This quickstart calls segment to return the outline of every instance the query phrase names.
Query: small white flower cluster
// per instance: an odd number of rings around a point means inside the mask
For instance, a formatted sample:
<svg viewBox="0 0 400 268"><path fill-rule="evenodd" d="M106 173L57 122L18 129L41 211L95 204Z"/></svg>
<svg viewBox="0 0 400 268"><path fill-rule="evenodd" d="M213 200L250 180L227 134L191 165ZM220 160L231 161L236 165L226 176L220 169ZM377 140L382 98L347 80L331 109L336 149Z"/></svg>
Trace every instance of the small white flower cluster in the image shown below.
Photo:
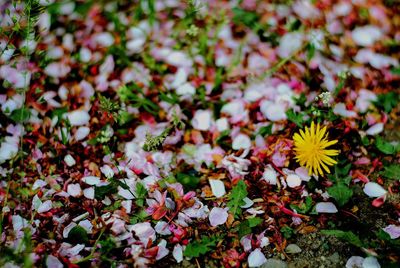
<svg viewBox="0 0 400 268"><path fill-rule="evenodd" d="M190 36L194 37L198 35L199 29L196 25L192 24L189 29L186 30L186 33Z"/></svg>
<svg viewBox="0 0 400 268"><path fill-rule="evenodd" d="M341 71L337 74L339 78L343 80L348 78L351 74L349 71L350 70L344 69L346 70Z"/></svg>
<svg viewBox="0 0 400 268"><path fill-rule="evenodd" d="M114 133L113 128L109 125L107 125L106 129L102 130L98 138L98 142L101 143L105 143L109 141L113 135Z"/></svg>
<svg viewBox="0 0 400 268"><path fill-rule="evenodd" d="M324 92L320 94L315 98L317 102L317 100L321 100L325 107L326 106L330 106L330 101L331 103L332 96L331 92Z"/></svg>

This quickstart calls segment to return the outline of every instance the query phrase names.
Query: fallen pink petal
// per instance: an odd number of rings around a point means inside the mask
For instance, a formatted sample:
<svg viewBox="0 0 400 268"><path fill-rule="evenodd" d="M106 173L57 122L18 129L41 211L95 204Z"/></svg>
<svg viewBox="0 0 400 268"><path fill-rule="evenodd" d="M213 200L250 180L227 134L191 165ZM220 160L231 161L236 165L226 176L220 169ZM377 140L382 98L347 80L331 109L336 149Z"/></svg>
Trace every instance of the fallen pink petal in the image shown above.
<svg viewBox="0 0 400 268"><path fill-rule="evenodd" d="M0 3L0 267L119 267L225 267L397 267L400 262L400 206L398 201L400 193L400 4L394 0L312 1L199 0L75 1L11 0Z"/></svg>

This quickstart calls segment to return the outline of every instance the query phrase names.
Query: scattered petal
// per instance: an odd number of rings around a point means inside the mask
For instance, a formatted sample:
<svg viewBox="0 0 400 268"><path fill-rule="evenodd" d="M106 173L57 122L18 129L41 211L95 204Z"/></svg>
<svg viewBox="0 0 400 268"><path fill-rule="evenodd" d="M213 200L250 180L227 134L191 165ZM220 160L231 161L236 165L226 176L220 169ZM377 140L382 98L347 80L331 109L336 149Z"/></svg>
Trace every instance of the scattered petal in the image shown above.
<svg viewBox="0 0 400 268"><path fill-rule="evenodd" d="M392 224L390 225L386 226L388 227L383 228L384 231L390 235L391 239L396 239L400 237L400 226L397 226Z"/></svg>
<svg viewBox="0 0 400 268"><path fill-rule="evenodd" d="M387 192L383 187L378 184L374 182L370 182L366 183L363 190L365 194L369 196L370 197L380 197L386 194Z"/></svg>
<svg viewBox="0 0 400 268"><path fill-rule="evenodd" d="M221 225L225 223L228 217L228 213L227 213L226 209L215 207L210 211L209 218L209 219L211 226L215 227L216 226Z"/></svg>
<svg viewBox="0 0 400 268"><path fill-rule="evenodd" d="M319 202L321 203L317 203L316 207L316 211L319 213L337 213L338 211L336 207L333 203L329 202Z"/></svg>
<svg viewBox="0 0 400 268"><path fill-rule="evenodd" d="M209 184L210 182L211 189L215 197L219 198L225 195L226 193L225 187L223 182L221 180L217 180L209 179Z"/></svg>
<svg viewBox="0 0 400 268"><path fill-rule="evenodd" d="M264 264L267 260L265 256L261 251L262 250L258 248L251 252L248 258L248 263L249 267L259 267Z"/></svg>

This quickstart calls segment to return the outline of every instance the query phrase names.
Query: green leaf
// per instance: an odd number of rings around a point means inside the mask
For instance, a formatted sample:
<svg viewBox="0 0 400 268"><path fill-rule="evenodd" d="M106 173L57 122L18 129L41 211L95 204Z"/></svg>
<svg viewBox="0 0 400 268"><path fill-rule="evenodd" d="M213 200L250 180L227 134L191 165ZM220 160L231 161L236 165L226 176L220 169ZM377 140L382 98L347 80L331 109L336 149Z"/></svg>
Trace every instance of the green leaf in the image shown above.
<svg viewBox="0 0 400 268"><path fill-rule="evenodd" d="M233 187L230 193L228 198L229 200L227 204L227 208L228 206L231 213L232 212L235 217L238 217L241 211L240 205L241 206L245 204L245 201L243 200L247 195L248 194L247 190L247 186L243 180L240 180L237 184L237 185Z"/></svg>
<svg viewBox="0 0 400 268"><path fill-rule="evenodd" d="M350 231L332 230L322 230L321 233L327 235L331 235L336 237L342 240L349 242L349 243L358 247L363 247L364 245L360 238L352 232Z"/></svg>
<svg viewBox="0 0 400 268"><path fill-rule="evenodd" d="M286 239L288 239L294 234L294 230L290 227L286 225L284 226L280 229L280 231Z"/></svg>
<svg viewBox="0 0 400 268"><path fill-rule="evenodd" d="M333 197L337 202L339 206L343 206L344 205L349 201L353 194L353 191L348 186L341 182L340 182L329 188L328 187L327 191L331 197Z"/></svg>
<svg viewBox="0 0 400 268"><path fill-rule="evenodd" d="M313 197L308 196L305 198L305 202L302 203L298 206L291 204L290 203L290 208L294 209L295 210L299 213L304 214L308 213L312 208L313 203L312 198Z"/></svg>
<svg viewBox="0 0 400 268"><path fill-rule="evenodd" d="M302 113L296 114L292 108L290 111L289 109L286 113L288 120L294 123L299 127L302 128L304 124L304 118L303 120L304 115Z"/></svg>
<svg viewBox="0 0 400 268"><path fill-rule="evenodd" d="M272 128L273 124L269 124L271 125L261 127L259 131L258 130L258 135L260 135L264 137L267 135L271 135L272 133Z"/></svg>
<svg viewBox="0 0 400 268"><path fill-rule="evenodd" d="M400 77L400 67L396 67L398 68L393 68L390 70L393 75L399 75Z"/></svg>
<svg viewBox="0 0 400 268"><path fill-rule="evenodd" d="M303 93L302 92L299 96L294 98L295 101L297 105L301 106L305 106L305 104L307 100L307 98L305 94Z"/></svg>
<svg viewBox="0 0 400 268"><path fill-rule="evenodd" d="M315 45L311 43L307 46L307 60L309 61L314 57L315 53Z"/></svg>
<svg viewBox="0 0 400 268"><path fill-rule="evenodd" d="M253 218L247 219L247 221L249 225L249 227L251 227L252 228L257 226L263 222L263 219L255 217Z"/></svg>
<svg viewBox="0 0 400 268"><path fill-rule="evenodd" d="M68 234L68 240L74 244L80 243L84 243L85 244L89 242L89 237L88 239L87 231L82 227L78 225L74 227L73 227Z"/></svg>
<svg viewBox="0 0 400 268"><path fill-rule="evenodd" d="M10 116L10 118L14 121L18 123L22 123L29 119L31 115L31 114L30 110L25 107L23 107L18 109L17 109L12 112Z"/></svg>
<svg viewBox="0 0 400 268"><path fill-rule="evenodd" d="M135 224L140 222L144 222L149 215L147 213L144 209L137 211L130 219L130 223L133 224Z"/></svg>
<svg viewBox="0 0 400 268"><path fill-rule="evenodd" d="M138 206L142 207L144 204L145 199L147 194L147 190L146 189L142 183L138 182L136 185L136 189L135 193L136 197L135 202Z"/></svg>
<svg viewBox="0 0 400 268"><path fill-rule="evenodd" d="M113 238L110 236L103 240L100 240L99 243L101 246L99 250L102 254L106 254L112 251L117 246Z"/></svg>
<svg viewBox="0 0 400 268"><path fill-rule="evenodd" d="M68 112L68 108L67 107L64 107L55 109L51 112L52 116L50 117L53 117L51 118L58 117L58 122L60 122L63 117L64 114Z"/></svg>
<svg viewBox="0 0 400 268"><path fill-rule="evenodd" d="M395 75L400 75L400 67L396 67L398 68L394 68L390 69L390 72Z"/></svg>
<svg viewBox="0 0 400 268"><path fill-rule="evenodd" d="M381 239L385 241L391 241L391 239L390 235L383 230L384 229L379 229L379 231L375 232L377 238Z"/></svg>
<svg viewBox="0 0 400 268"><path fill-rule="evenodd" d="M243 24L244 25L250 28L252 28L257 24L259 20L259 16L257 13L249 11L247 11L241 8L237 7L236 7L232 10L234 15L233 18L233 22L237 25Z"/></svg>
<svg viewBox="0 0 400 268"><path fill-rule="evenodd" d="M352 164L350 163L346 164L348 165L343 166L344 163L340 163L336 165L335 164L334 173L335 174L329 175L328 176L328 177L333 183L342 182L348 186L351 181L351 176L349 176L350 168L351 170Z"/></svg>
<svg viewBox="0 0 400 268"><path fill-rule="evenodd" d="M400 180L400 165L398 164L392 164L383 168L385 169L379 173L381 174L381 175L387 178L391 179Z"/></svg>
<svg viewBox="0 0 400 268"><path fill-rule="evenodd" d="M390 155L394 154L398 151L397 150L396 146L395 146L389 142L386 141L382 138L378 136L375 141L375 145L377 149L385 154Z"/></svg>
<svg viewBox="0 0 400 268"><path fill-rule="evenodd" d="M192 241L187 245L185 250L184 252L184 256L191 258L195 257L199 257L200 255L204 255L209 252L212 251L216 244L219 238L215 236L210 237L204 236L198 241L199 240Z"/></svg>
<svg viewBox="0 0 400 268"><path fill-rule="evenodd" d="M256 227L257 226L263 222L264 221L260 218L254 217L256 218L245 219L247 220L243 221L239 224L238 233L239 238L240 238L248 234L252 233L252 228Z"/></svg>
<svg viewBox="0 0 400 268"><path fill-rule="evenodd" d="M200 181L200 178L197 176L191 174L183 173L177 173L177 181L181 183L187 191L188 190L196 189L196 188Z"/></svg>
<svg viewBox="0 0 400 268"><path fill-rule="evenodd" d="M110 183L109 185L101 186L95 186L95 199L99 200L103 200L106 196L106 195L116 193L118 190L117 185L114 183Z"/></svg>
<svg viewBox="0 0 400 268"><path fill-rule="evenodd" d="M377 96L377 100L373 103L379 108L383 108L386 113L390 113L393 108L396 107L397 103L399 102L400 98L399 94L398 94L394 92L391 92L387 93L380 94Z"/></svg>
<svg viewBox="0 0 400 268"><path fill-rule="evenodd" d="M227 129L229 130L226 130L222 131L218 137L217 137L215 141L218 145L222 145L224 144L224 140L228 139L230 136L231 130Z"/></svg>
<svg viewBox="0 0 400 268"><path fill-rule="evenodd" d="M169 93L167 94L163 92L160 92L159 96L160 100L162 100L171 104L175 104L179 103L179 98L177 94L173 93Z"/></svg>

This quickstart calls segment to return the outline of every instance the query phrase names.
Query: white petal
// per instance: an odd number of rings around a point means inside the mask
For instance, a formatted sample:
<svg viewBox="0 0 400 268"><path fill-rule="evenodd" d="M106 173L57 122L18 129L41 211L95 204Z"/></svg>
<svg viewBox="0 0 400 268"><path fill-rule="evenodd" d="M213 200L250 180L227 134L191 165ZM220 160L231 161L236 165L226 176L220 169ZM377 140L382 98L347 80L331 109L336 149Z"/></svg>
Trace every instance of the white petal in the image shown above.
<svg viewBox="0 0 400 268"><path fill-rule="evenodd" d="M85 62L89 62L92 56L92 55L91 51L87 48L86 47L82 47L80 50L79 55L79 57L81 61L87 63Z"/></svg>
<svg viewBox="0 0 400 268"><path fill-rule="evenodd" d="M138 53L142 51L143 49L143 45L145 44L146 40L145 38L141 38L137 39L131 40L126 43L126 47L128 51L134 53Z"/></svg>
<svg viewBox="0 0 400 268"><path fill-rule="evenodd" d="M69 154L65 156L64 159L65 163L70 167L75 165L76 163L75 159Z"/></svg>
<svg viewBox="0 0 400 268"><path fill-rule="evenodd" d="M291 32L287 33L280 39L280 43L277 52L280 57L283 58L289 57L289 56L300 48L302 44L303 40L303 34L299 32Z"/></svg>
<svg viewBox="0 0 400 268"><path fill-rule="evenodd" d="M192 61L189 57L189 56L182 52L178 51L172 51L166 58L166 62L171 65L179 67L188 67L192 65Z"/></svg>
<svg viewBox="0 0 400 268"><path fill-rule="evenodd" d="M208 110L197 110L192 121L193 128L204 131L209 130L210 126L211 128L212 112Z"/></svg>
<svg viewBox="0 0 400 268"><path fill-rule="evenodd" d="M265 170L263 174L262 178L270 184L272 185L276 185L277 183L277 172L270 166L268 166Z"/></svg>
<svg viewBox="0 0 400 268"><path fill-rule="evenodd" d="M60 62L53 62L46 66L45 70L44 71L46 74L55 78L61 78L67 76L71 69L69 66L64 63Z"/></svg>
<svg viewBox="0 0 400 268"><path fill-rule="evenodd" d="M97 44L101 46L107 47L111 46L114 42L114 38L110 33L106 32L102 32L95 35L94 38Z"/></svg>
<svg viewBox="0 0 400 268"><path fill-rule="evenodd" d="M100 168L101 172L106 176L104 177L111 178L114 176L114 172L112 168L108 165L104 165Z"/></svg>
<svg viewBox="0 0 400 268"><path fill-rule="evenodd" d="M359 256L353 256L351 257L347 260L346 265L345 267L348 268L362 268L362 264L364 260L364 258Z"/></svg>
<svg viewBox="0 0 400 268"><path fill-rule="evenodd" d="M379 268L381 267L378 261L375 257L371 256L370 257L366 257L363 262L362 267L363 268Z"/></svg>
<svg viewBox="0 0 400 268"><path fill-rule="evenodd" d="M187 77L188 75L184 68L179 68L175 75L174 81L172 82L171 86L172 88L176 88L183 84L187 81Z"/></svg>
<svg viewBox="0 0 400 268"><path fill-rule="evenodd" d="M37 213L43 213L48 211L52 209L52 201L50 200L46 200L48 201L43 202L39 207L37 211L39 212Z"/></svg>
<svg viewBox="0 0 400 268"><path fill-rule="evenodd" d="M262 101L260 105L260 110L267 119L273 122L284 120L288 119L287 118L286 114L286 110L283 104L284 103L274 103L270 101Z"/></svg>
<svg viewBox="0 0 400 268"><path fill-rule="evenodd" d="M229 123L227 118L225 117L221 118L220 118L215 122L217 127L218 131L222 132L223 131L229 129Z"/></svg>
<svg viewBox="0 0 400 268"><path fill-rule="evenodd" d="M90 132L90 128L86 127L80 127L76 130L75 135L75 140L78 141L83 140Z"/></svg>
<svg viewBox="0 0 400 268"><path fill-rule="evenodd" d="M115 233L116 234L120 234L126 231L125 226L125 222L123 220L119 219L115 219L111 228L111 231Z"/></svg>
<svg viewBox="0 0 400 268"><path fill-rule="evenodd" d="M333 203L329 202L321 202L316 205L316 211L319 213L337 213L338 211L336 207Z"/></svg>
<svg viewBox="0 0 400 268"><path fill-rule="evenodd" d="M151 240L154 241L156 237L156 233L154 229L152 228L150 223L146 222L142 223L138 223L130 227L130 231L134 231L136 235L140 240L140 241L146 245L148 244L149 239L153 239Z"/></svg>
<svg viewBox="0 0 400 268"><path fill-rule="evenodd" d="M36 180L33 185L32 188L32 190L36 190L36 189L44 187L46 184L47 186L47 182L44 181L39 179L40 180Z"/></svg>
<svg viewBox="0 0 400 268"><path fill-rule="evenodd" d="M308 175L308 173L307 169L303 167L298 167L300 168L296 168L295 172L301 179L302 180L308 182L311 178L312 177Z"/></svg>
<svg viewBox="0 0 400 268"><path fill-rule="evenodd" d="M248 235L243 236L240 240L240 244L243 246L244 251L247 252L251 250L252 246L252 238L251 240L252 234Z"/></svg>
<svg viewBox="0 0 400 268"><path fill-rule="evenodd" d="M80 221L78 225L85 229L89 234L92 233L93 226L91 222L90 221L86 219L87 220Z"/></svg>
<svg viewBox="0 0 400 268"><path fill-rule="evenodd" d="M216 226L221 225L225 223L228 217L228 214L226 210L222 208L215 207L210 211L209 218L211 226L215 227Z"/></svg>
<svg viewBox="0 0 400 268"><path fill-rule="evenodd" d="M177 262L178 263L180 263L183 259L183 253L182 246L179 244L175 245L175 246L173 250L173 256Z"/></svg>
<svg viewBox="0 0 400 268"><path fill-rule="evenodd" d="M57 258L52 255L48 255L47 259L46 260L46 267L49 268L62 268L65 266L57 259L59 258Z"/></svg>
<svg viewBox="0 0 400 268"><path fill-rule="evenodd" d="M218 198L224 196L226 193L225 187L223 182L220 180L216 180L210 179L209 181L211 188L212 191L215 197L216 196Z"/></svg>
<svg viewBox="0 0 400 268"><path fill-rule="evenodd" d="M352 118L353 117L357 117L357 113L353 111L347 110L345 104L343 103L340 103L336 104L333 110L334 113L341 116L346 117Z"/></svg>
<svg viewBox="0 0 400 268"><path fill-rule="evenodd" d="M301 178L296 174L289 174L286 179L287 185L292 188L300 186L302 181L301 182Z"/></svg>
<svg viewBox="0 0 400 268"><path fill-rule="evenodd" d="M165 239L161 240L157 246L158 246L158 250L156 258L156 260L159 260L163 258L168 255L169 251L166 247L167 243Z"/></svg>
<svg viewBox="0 0 400 268"><path fill-rule="evenodd" d="M76 226L77 226L77 224L73 222L70 223L70 224L66 226L63 230L63 237L66 238L67 238L70 231Z"/></svg>
<svg viewBox="0 0 400 268"><path fill-rule="evenodd" d="M171 232L168 227L168 223L164 221L158 221L154 229L155 229L155 230L158 234L165 235L170 235L171 233Z"/></svg>
<svg viewBox="0 0 400 268"><path fill-rule="evenodd" d="M248 258L248 261L249 267L258 267L264 264L267 260L266 258L259 248L258 248L251 252Z"/></svg>
<svg viewBox="0 0 400 268"><path fill-rule="evenodd" d="M84 244L77 244L77 245L67 250L67 251L70 256L75 256L79 254L79 252L83 250L85 246Z"/></svg>
<svg viewBox="0 0 400 268"><path fill-rule="evenodd" d="M84 182L87 184L92 185L98 185L100 182L100 178L95 176L85 176L87 177L83 177L82 180Z"/></svg>
<svg viewBox="0 0 400 268"><path fill-rule="evenodd" d="M246 203L243 205L239 207L243 208L250 208L254 203L252 200L247 197L246 197L242 200Z"/></svg>
<svg viewBox="0 0 400 268"><path fill-rule="evenodd" d="M378 184L374 182L367 182L369 183L365 184L364 189L363 188L364 193L370 197L379 197L385 195L387 192L383 187Z"/></svg>
<svg viewBox="0 0 400 268"><path fill-rule="evenodd" d="M95 193L94 188L92 187L88 188L87 188L83 190L83 192L84 196L88 199L94 199Z"/></svg>
<svg viewBox="0 0 400 268"><path fill-rule="evenodd" d="M36 195L35 195L32 200L32 205L34 209L35 210L37 211L40 206L41 206L42 202L38 196Z"/></svg>
<svg viewBox="0 0 400 268"><path fill-rule="evenodd" d="M244 102L237 100L239 101L232 101L226 104L221 108L221 112L224 113L231 115L233 117L244 113L245 111L245 106Z"/></svg>
<svg viewBox="0 0 400 268"><path fill-rule="evenodd" d="M195 88L189 83L187 82L180 86L176 89L176 93L181 96L186 95L194 95L196 92Z"/></svg>
<svg viewBox="0 0 400 268"><path fill-rule="evenodd" d="M79 126L83 125L88 124L89 120L90 120L90 116L88 112L84 110L74 110L76 111L69 112L67 115L67 117L69 121L72 126Z"/></svg>
<svg viewBox="0 0 400 268"><path fill-rule="evenodd" d="M67 193L74 197L77 197L81 195L82 193L82 192L81 188L79 184L69 184L67 187Z"/></svg>
<svg viewBox="0 0 400 268"><path fill-rule="evenodd" d="M384 127L383 123L378 123L374 125L369 128L366 132L367 135L375 135L381 133L383 131L383 127Z"/></svg>
<svg viewBox="0 0 400 268"><path fill-rule="evenodd" d="M136 197L132 194L133 192L131 187L128 191L128 189L125 189L120 186L118 186L118 194L122 197L129 200L133 199Z"/></svg>
<svg viewBox="0 0 400 268"><path fill-rule="evenodd" d="M12 218L12 223L14 231L19 231L23 228L27 227L28 225L28 221L20 216L18 215L13 215Z"/></svg>
<svg viewBox="0 0 400 268"><path fill-rule="evenodd" d="M243 149L247 149L251 147L251 141L249 137L247 135L243 134L238 134L234 139L232 145L232 149L236 150Z"/></svg>
<svg viewBox="0 0 400 268"><path fill-rule="evenodd" d="M381 30L378 27L370 25L359 27L358 27L353 30L352 33L352 38L354 42L358 45L363 46L368 46L372 45L378 40L381 38L382 34Z"/></svg>
<svg viewBox="0 0 400 268"><path fill-rule="evenodd" d="M391 239L396 239L400 237L400 226L397 226L392 224L382 229L384 230L384 231L390 235Z"/></svg>

